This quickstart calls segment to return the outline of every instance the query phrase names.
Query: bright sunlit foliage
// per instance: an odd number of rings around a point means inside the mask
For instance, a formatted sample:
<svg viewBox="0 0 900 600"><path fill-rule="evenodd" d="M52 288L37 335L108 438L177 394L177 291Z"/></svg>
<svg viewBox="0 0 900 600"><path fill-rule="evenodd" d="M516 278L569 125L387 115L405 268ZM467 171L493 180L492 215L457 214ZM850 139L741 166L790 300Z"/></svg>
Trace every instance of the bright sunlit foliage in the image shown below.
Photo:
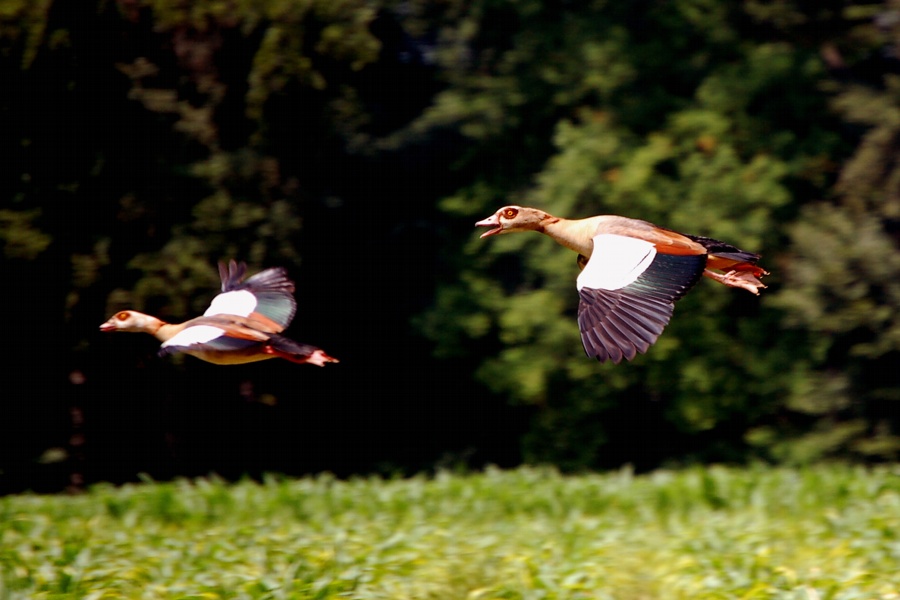
<svg viewBox="0 0 900 600"><path fill-rule="evenodd" d="M526 469L387 481L374 478L343 481L328 477L230 485L214 480L94 488L83 496L14 496L0 500L0 595L7 597L55 598L334 599L341 598L442 599L597 599L630 598L678 599L719 598L897 598L899 593L900 472L896 467L871 469L823 466L809 469L701 469L636 476L627 470L607 474L564 477L551 470Z"/></svg>

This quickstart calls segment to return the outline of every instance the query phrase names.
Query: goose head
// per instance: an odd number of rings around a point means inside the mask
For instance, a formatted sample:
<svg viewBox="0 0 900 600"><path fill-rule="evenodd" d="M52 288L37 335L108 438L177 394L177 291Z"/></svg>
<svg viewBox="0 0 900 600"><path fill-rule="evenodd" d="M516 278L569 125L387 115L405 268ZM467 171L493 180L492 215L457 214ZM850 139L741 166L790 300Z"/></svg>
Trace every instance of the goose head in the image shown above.
<svg viewBox="0 0 900 600"><path fill-rule="evenodd" d="M159 328L159 320L146 314L131 310L124 310L118 312L104 323L100 325L100 331L107 332L115 331L134 332L143 332L152 333Z"/></svg>
<svg viewBox="0 0 900 600"><path fill-rule="evenodd" d="M513 205L509 205L500 209L488 218L478 221L475 225L479 227L492 227L480 236L482 238L498 234L533 230L534 231L543 231L543 221L551 216L537 209Z"/></svg>

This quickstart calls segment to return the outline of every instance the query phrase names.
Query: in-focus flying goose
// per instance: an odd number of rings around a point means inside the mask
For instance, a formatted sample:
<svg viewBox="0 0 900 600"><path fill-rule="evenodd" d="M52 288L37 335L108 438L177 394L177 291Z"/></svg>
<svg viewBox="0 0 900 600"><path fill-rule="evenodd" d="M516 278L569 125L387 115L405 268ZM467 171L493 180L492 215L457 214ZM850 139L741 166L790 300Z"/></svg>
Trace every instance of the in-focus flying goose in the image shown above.
<svg viewBox="0 0 900 600"><path fill-rule="evenodd" d="M641 220L611 215L601 215L578 220L563 219L534 208L507 205L475 225L490 228L480 237L531 230L546 234L560 244L578 253L578 264L583 269L577 279L579 298L578 321L585 353L603 362L609 360L617 364L624 358L631 361L638 353L645 353L657 339L671 318L675 301L682 297L703 275L725 285L744 289L758 295L759 289L767 287L757 278L769 274L756 264L760 256L713 239L674 232Z"/></svg>
<svg viewBox="0 0 900 600"><path fill-rule="evenodd" d="M248 363L273 358L282 358L295 363L307 363L319 366L338 361L317 347L296 342L279 334L289 325L295 314L297 306L293 295L295 287L283 268L270 268L254 275L245 281L246 264L231 260L228 265L218 263L223 291L215 297L203 316L178 324L169 324L155 317L131 310L121 310L100 326L101 331L147 332L161 341L160 356L182 352L211 363L223 365Z"/></svg>

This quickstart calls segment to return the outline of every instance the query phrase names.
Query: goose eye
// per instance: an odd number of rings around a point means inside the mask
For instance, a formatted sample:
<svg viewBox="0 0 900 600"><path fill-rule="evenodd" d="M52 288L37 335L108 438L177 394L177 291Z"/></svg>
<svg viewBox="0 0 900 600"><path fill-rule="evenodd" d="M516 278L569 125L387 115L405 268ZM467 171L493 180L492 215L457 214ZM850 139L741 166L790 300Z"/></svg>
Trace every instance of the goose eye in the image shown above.
<svg viewBox="0 0 900 600"><path fill-rule="evenodd" d="M124 321L127 320L129 316L128 312L123 311L117 314L116 314L115 318L120 321Z"/></svg>
<svg viewBox="0 0 900 600"><path fill-rule="evenodd" d="M518 213L518 210L511 208L509 208L504 211L504 217L511 219L515 217Z"/></svg>

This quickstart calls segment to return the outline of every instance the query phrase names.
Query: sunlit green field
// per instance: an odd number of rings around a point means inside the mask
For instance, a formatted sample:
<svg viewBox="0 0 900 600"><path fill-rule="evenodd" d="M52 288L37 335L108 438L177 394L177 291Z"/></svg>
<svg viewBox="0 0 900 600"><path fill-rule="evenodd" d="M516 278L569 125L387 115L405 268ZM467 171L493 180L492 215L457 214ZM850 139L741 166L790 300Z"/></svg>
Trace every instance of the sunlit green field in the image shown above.
<svg viewBox="0 0 900 600"><path fill-rule="evenodd" d="M0 598L240 598L527 599L784 598L807 599L900 598L900 467L865 468L827 466L804 469L702 469L635 476L626 471L603 475L563 476L548 470L527 469L388 481L373 478L340 482L330 477L231 484L211 480L96 488L81 496L14 496L0 499Z"/></svg>

